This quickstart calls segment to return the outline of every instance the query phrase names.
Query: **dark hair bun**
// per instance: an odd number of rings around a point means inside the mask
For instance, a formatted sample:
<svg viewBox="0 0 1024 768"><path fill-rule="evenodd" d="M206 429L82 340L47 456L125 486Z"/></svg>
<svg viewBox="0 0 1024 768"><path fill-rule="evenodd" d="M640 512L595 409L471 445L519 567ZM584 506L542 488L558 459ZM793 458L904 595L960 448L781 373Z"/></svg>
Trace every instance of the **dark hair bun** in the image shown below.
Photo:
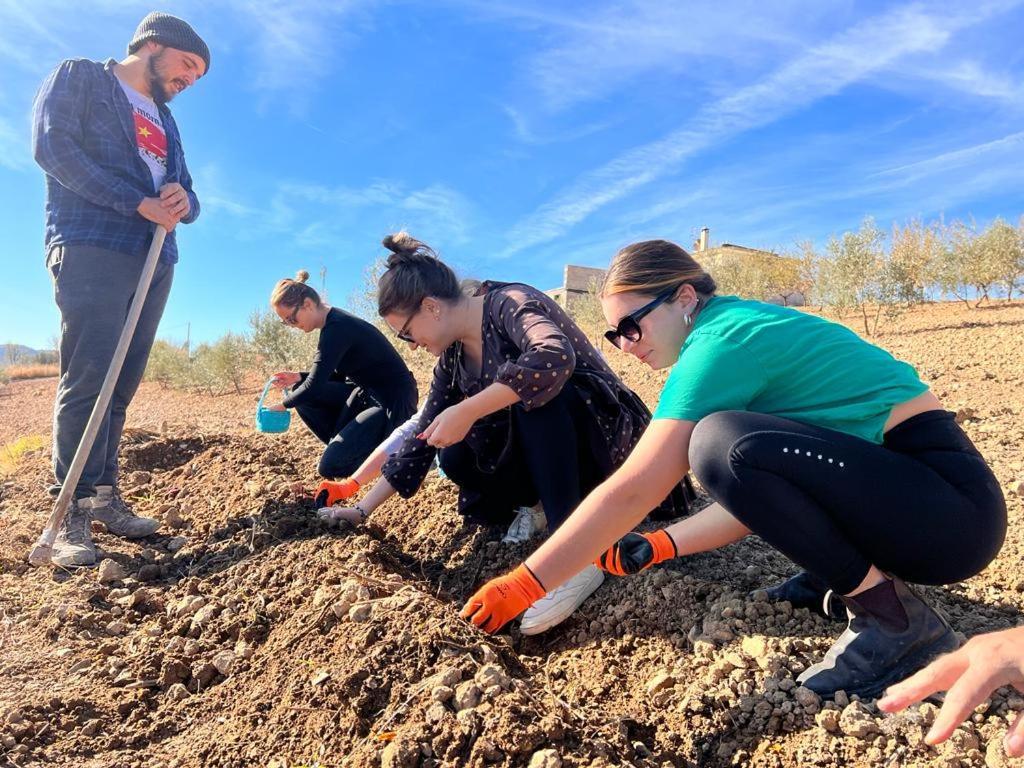
<svg viewBox="0 0 1024 768"><path fill-rule="evenodd" d="M400 232L387 235L383 238L382 243L391 253L387 258L386 265L388 269L403 264L420 264L432 262L437 260L437 254L428 246L405 232Z"/></svg>
<svg viewBox="0 0 1024 768"><path fill-rule="evenodd" d="M302 269L297 272L294 279L296 282L305 284L308 280L311 274L306 270Z"/></svg>

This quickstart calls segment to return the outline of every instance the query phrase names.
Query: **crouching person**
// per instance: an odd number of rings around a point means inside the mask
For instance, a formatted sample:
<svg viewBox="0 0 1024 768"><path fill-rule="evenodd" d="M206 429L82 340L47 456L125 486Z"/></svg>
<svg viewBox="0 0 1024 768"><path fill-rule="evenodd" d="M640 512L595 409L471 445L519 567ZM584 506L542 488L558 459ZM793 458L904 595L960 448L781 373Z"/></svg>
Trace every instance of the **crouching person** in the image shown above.
<svg viewBox="0 0 1024 768"><path fill-rule="evenodd" d="M802 591L817 583L839 595L848 612L848 627L820 662L803 671L798 682L826 697L841 689L868 698L958 644L951 627L906 583L945 584L969 578L985 568L1002 546L1006 524L1005 500L991 470L959 426L909 366L840 325L797 310L715 294L715 282L683 249L662 240L629 245L612 260L601 299L611 340L655 369L672 366L652 423L624 465L583 502L566 524L513 573L489 583L469 600L463 613L491 632L576 571L589 554L612 573L632 573L669 558L714 549L754 533L811 573L813 580L801 579ZM717 504L654 534L625 534L642 519L648 506L691 469Z"/></svg>
<svg viewBox="0 0 1024 768"><path fill-rule="evenodd" d="M418 490L438 450L442 469L459 487L459 511L466 516L491 525L520 525L513 510L541 502L549 529L557 530L583 497L607 477L636 444L651 417L644 404L614 374L584 334L553 299L528 285L486 282L472 298L461 293L454 273L426 246L401 233L384 239L391 253L379 284L379 312L399 338L415 348L423 347L439 358L417 431L382 468L383 479L355 506L324 511L325 516L359 522L396 491L407 499ZM567 618L602 582L604 575L586 559L548 595L542 593L521 624L524 634L538 634ZM681 474L644 513L664 504L685 512Z"/></svg>
<svg viewBox="0 0 1024 768"><path fill-rule="evenodd" d="M305 332L320 331L316 354L307 373L288 371L275 373L274 385L287 391L281 405L271 406L272 411L294 408L301 419L326 446L318 464L319 475L329 478L347 477L353 473L382 440L416 411L417 389L414 377L391 344L377 328L364 320L326 303L312 287L306 284L308 272L300 271L295 279L283 279L275 287L269 303L285 324Z"/></svg>

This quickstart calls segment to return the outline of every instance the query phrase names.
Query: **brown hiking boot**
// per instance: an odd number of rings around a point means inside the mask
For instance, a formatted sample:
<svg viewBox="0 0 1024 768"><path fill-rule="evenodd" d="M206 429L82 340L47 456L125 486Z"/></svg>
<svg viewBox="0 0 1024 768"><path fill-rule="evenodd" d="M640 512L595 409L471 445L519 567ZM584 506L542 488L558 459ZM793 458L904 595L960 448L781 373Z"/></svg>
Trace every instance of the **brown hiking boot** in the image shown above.
<svg viewBox="0 0 1024 768"><path fill-rule="evenodd" d="M141 538L152 534L160 527L160 522L155 519L137 516L122 498L116 486L97 486L97 495L79 502L90 509L93 519L103 522L110 533L127 538Z"/></svg>
<svg viewBox="0 0 1024 768"><path fill-rule="evenodd" d="M72 500L55 538L52 551L51 562L55 565L65 567L94 565L96 560L96 550L90 535L91 518L89 509L82 507L79 500Z"/></svg>

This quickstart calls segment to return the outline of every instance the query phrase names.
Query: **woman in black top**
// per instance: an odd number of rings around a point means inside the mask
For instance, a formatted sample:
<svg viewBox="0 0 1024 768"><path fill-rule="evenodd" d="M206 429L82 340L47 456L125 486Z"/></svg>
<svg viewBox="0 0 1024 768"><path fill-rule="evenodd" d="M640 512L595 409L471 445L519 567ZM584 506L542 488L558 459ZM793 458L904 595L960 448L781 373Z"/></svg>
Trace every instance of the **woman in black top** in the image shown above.
<svg viewBox="0 0 1024 768"><path fill-rule="evenodd" d="M274 385L287 390L281 406L275 409L293 408L310 429L327 445L318 467L319 475L329 478L345 477L351 474L386 436L415 412L417 405L417 387L413 376L392 345L373 324L323 302L315 290L306 284L308 272L300 271L295 280L285 279L278 283L271 296L271 306L284 323L308 333L320 329L317 352L308 373L286 371L275 374Z"/></svg>

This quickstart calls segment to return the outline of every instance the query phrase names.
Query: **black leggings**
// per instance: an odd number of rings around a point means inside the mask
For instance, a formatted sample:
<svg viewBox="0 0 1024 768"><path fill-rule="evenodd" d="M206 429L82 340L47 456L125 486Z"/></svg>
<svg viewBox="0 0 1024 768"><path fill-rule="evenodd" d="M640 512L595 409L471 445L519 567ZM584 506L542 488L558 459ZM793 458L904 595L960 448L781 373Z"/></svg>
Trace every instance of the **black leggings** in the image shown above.
<svg viewBox="0 0 1024 768"><path fill-rule="evenodd" d="M479 469L475 453L464 441L440 450L440 465L445 474L460 487L460 511L481 522L493 524L508 524L516 507L542 502L550 530L556 530L579 504L583 497L610 474L610 460L601 462L595 454L596 442L590 429L593 418L570 383L553 399L543 406L529 411L517 406L512 407L512 441L493 474Z"/></svg>
<svg viewBox="0 0 1024 768"><path fill-rule="evenodd" d="M323 394L317 401L296 406L296 413L318 438L327 445L318 465L318 473L325 478L347 477L352 474L390 432L390 426L386 411L362 389L350 383L331 381L322 386Z"/></svg>
<svg viewBox="0 0 1024 768"><path fill-rule="evenodd" d="M948 584L968 578L983 570L999 552L1006 533L1006 507L1001 488L986 462L948 411L920 413L888 431L881 446L853 436L776 417L741 411L718 412L701 420L693 431L689 453L694 474L712 497L753 532L840 593L849 593L861 583L871 565L908 581L925 584Z"/></svg>

